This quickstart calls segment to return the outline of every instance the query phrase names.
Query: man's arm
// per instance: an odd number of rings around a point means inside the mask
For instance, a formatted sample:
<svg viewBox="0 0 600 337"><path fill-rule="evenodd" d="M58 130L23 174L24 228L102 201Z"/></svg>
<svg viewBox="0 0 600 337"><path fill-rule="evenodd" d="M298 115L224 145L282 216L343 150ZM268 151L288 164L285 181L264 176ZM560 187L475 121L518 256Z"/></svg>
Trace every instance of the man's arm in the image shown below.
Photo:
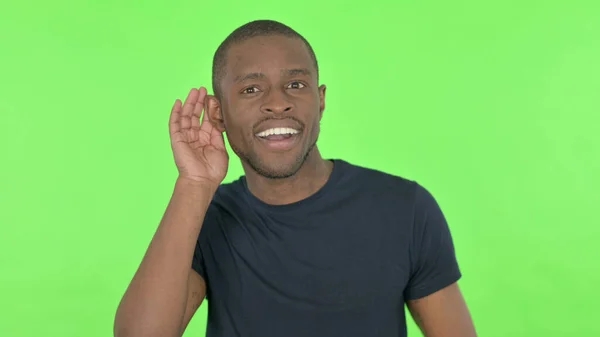
<svg viewBox="0 0 600 337"><path fill-rule="evenodd" d="M417 185L416 193L415 214L411 245L411 276L404 297L409 310L415 321L426 337L476 337L476 332L465 301L457 283L462 276L456 256L451 232L445 217L439 205L431 193L421 186Z"/></svg>
<svg viewBox="0 0 600 337"><path fill-rule="evenodd" d="M432 294L419 299L411 300L407 301L407 305L414 320L421 330L425 337L475 337L477 336L472 319L462 294L457 283L455 283Z"/></svg>
<svg viewBox="0 0 600 337"><path fill-rule="evenodd" d="M188 285L188 291L187 304L184 315L180 330L180 334L177 336L183 336L184 333L192 318L202 303L206 296L206 285L204 280L196 271L192 269L189 276Z"/></svg>
<svg viewBox="0 0 600 337"><path fill-rule="evenodd" d="M215 191L214 187L199 184L189 180L178 179L169 205L152 241L117 310L114 327L114 336L119 337L180 337L190 319L205 297L206 286L199 274L192 270L192 261L196 244L206 213Z"/></svg>

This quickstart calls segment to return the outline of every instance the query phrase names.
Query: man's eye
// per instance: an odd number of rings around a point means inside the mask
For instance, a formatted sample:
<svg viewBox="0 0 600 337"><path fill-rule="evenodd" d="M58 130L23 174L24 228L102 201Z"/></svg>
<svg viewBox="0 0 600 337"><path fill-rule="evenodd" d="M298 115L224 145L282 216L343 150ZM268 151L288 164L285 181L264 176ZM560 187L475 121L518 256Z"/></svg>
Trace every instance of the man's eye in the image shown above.
<svg viewBox="0 0 600 337"><path fill-rule="evenodd" d="M305 87L305 85L303 83L299 82L293 82L289 84L288 87L292 89L300 89Z"/></svg>
<svg viewBox="0 0 600 337"><path fill-rule="evenodd" d="M259 91L258 88L254 87L248 87L250 88L245 88L243 91L244 94L250 94L257 93Z"/></svg>

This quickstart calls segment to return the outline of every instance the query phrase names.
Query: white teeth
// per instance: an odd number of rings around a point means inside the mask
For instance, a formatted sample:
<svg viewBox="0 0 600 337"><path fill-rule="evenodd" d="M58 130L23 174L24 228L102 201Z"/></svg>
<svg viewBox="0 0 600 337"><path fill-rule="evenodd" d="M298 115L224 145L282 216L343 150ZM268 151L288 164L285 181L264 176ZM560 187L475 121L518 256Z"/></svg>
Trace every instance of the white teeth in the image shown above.
<svg viewBox="0 0 600 337"><path fill-rule="evenodd" d="M299 133L299 131L295 129L289 128L272 128L267 130L266 130L257 134L258 137L266 137L272 135L276 135L291 134L291 135Z"/></svg>

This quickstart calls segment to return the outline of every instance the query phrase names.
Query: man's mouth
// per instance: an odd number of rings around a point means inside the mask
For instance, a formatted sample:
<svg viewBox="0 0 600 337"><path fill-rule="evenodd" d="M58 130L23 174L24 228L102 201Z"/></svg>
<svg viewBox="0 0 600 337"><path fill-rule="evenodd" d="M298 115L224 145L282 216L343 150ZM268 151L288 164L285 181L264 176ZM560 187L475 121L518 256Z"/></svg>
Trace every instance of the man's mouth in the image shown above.
<svg viewBox="0 0 600 337"><path fill-rule="evenodd" d="M286 140L299 133L301 131L291 128L271 128L256 134L257 137L270 141L275 141Z"/></svg>
<svg viewBox="0 0 600 337"><path fill-rule="evenodd" d="M271 151L281 152L291 150L298 143L301 130L293 128L285 127L275 127L260 132L256 134L256 137L261 140L260 143L264 146Z"/></svg>

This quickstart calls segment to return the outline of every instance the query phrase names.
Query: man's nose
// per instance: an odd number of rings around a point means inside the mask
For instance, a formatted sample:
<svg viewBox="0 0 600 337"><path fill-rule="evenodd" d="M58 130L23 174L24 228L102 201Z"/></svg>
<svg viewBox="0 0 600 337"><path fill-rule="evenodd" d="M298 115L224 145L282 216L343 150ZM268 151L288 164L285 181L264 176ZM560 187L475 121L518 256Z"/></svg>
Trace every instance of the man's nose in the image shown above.
<svg viewBox="0 0 600 337"><path fill-rule="evenodd" d="M288 113L293 110L293 105L290 101L285 98L285 93L275 92L271 92L267 99L261 107L261 111L266 114L279 114Z"/></svg>

